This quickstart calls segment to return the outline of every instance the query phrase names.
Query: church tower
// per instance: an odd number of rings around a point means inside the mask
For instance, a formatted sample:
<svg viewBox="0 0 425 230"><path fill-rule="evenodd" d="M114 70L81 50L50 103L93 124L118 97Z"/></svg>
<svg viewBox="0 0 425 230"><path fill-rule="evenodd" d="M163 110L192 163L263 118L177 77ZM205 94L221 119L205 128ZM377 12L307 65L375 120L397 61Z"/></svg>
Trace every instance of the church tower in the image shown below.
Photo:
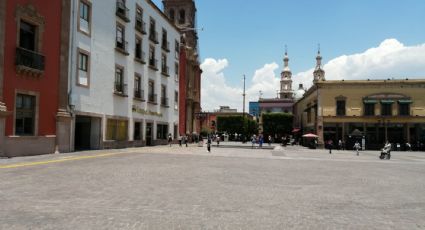
<svg viewBox="0 0 425 230"><path fill-rule="evenodd" d="M285 50L285 55L283 60L284 62L284 67L282 73L281 71L280 92L280 99L293 99L292 84L292 73L290 69L288 64L289 62L288 53L287 55L287 50Z"/></svg>
<svg viewBox="0 0 425 230"><path fill-rule="evenodd" d="M322 58L320 54L320 47L319 49L316 58L316 65L315 69L313 73L314 78L313 83L317 83L319 81L324 81L325 79L325 72L322 68L321 66L321 62Z"/></svg>
<svg viewBox="0 0 425 230"><path fill-rule="evenodd" d="M198 37L196 30L197 25L196 20L196 8L194 0L163 0L164 12L167 16L178 28L182 30L183 34L183 41L185 45L191 47L196 50L198 45L197 43Z"/></svg>

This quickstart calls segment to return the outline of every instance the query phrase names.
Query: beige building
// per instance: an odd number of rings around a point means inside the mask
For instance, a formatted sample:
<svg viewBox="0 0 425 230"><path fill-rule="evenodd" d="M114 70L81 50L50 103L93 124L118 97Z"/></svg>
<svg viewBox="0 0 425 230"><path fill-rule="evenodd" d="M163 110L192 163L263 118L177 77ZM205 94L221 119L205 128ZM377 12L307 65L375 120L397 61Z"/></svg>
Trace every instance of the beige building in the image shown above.
<svg viewBox="0 0 425 230"><path fill-rule="evenodd" d="M365 149L377 149L382 148L384 141L388 140L396 146L400 142L400 149L405 148L405 143L411 143L414 149L423 148L425 141L425 79L415 80L410 79L398 80L324 80L324 72L320 67L320 59L318 54L318 62L313 80L314 84L294 106L295 120L294 126L304 134L311 132L318 135L318 145L323 146L326 141L332 140L335 145L340 140L344 141L347 148L351 149L357 139ZM318 77L316 70L320 72Z"/></svg>

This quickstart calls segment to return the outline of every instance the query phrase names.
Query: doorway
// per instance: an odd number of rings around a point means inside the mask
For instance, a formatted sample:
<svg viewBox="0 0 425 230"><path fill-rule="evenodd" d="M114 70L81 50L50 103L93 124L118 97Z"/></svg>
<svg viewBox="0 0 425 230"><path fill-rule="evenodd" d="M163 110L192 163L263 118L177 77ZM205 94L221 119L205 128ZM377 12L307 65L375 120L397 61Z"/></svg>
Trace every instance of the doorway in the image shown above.
<svg viewBox="0 0 425 230"><path fill-rule="evenodd" d="M76 116L75 124L74 147L74 151L90 150L99 149L100 147L100 137L101 119L87 116Z"/></svg>
<svg viewBox="0 0 425 230"><path fill-rule="evenodd" d="M146 126L146 145L148 146L152 146L152 123L147 123Z"/></svg>

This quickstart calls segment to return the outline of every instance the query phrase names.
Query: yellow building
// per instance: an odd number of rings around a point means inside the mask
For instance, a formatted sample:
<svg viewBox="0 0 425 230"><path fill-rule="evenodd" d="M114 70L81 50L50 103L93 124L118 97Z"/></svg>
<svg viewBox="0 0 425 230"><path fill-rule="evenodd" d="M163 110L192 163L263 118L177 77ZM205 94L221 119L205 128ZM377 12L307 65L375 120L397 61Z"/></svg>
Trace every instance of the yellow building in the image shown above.
<svg viewBox="0 0 425 230"><path fill-rule="evenodd" d="M383 143L388 140L396 146L399 142L401 150L405 148L405 143L409 143L416 149L421 148L423 151L425 140L425 79L415 80L410 79L400 80L334 80L328 81L324 79L324 71L320 69L320 59L314 75L314 85L294 104L295 127L305 134L311 132L319 135L318 142L319 146L324 146L325 141L332 140L335 147L341 139L345 144L346 148L352 149L355 141L359 141L365 149L378 149L383 147ZM319 76L316 76L318 68Z"/></svg>

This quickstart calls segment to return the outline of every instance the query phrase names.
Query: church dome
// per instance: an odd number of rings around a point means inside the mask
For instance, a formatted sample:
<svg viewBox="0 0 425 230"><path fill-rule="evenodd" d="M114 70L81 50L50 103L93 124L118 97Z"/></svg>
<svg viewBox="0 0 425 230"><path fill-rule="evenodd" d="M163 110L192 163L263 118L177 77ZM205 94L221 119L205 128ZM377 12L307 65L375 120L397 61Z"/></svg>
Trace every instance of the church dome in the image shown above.
<svg viewBox="0 0 425 230"><path fill-rule="evenodd" d="M299 88L298 89L294 91L294 97L296 100L301 99L306 91L303 87L303 84L299 84Z"/></svg>

